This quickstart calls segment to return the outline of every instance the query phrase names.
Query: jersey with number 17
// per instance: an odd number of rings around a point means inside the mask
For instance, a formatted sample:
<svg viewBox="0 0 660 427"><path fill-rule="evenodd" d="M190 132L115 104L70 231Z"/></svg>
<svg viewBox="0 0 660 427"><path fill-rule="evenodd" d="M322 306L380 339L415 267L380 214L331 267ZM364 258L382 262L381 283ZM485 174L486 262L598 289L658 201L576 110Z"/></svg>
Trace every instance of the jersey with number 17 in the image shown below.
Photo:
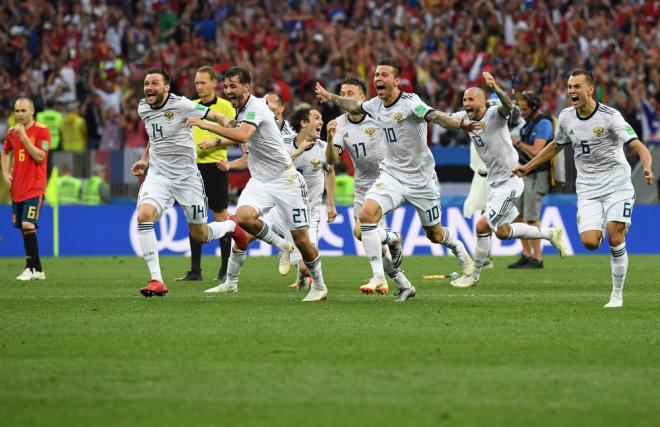
<svg viewBox="0 0 660 427"><path fill-rule="evenodd" d="M631 181L631 169L625 157L622 146L638 138L637 134L617 110L597 102L594 111L587 117L580 117L573 106L562 110L558 118L556 137L556 143L560 145L573 144L575 164L577 170L576 191L579 197L585 199L596 199L617 192L627 193L629 198L634 195L634 188Z"/></svg>
<svg viewBox="0 0 660 427"><path fill-rule="evenodd" d="M138 113L144 122L149 138L149 167L151 171L172 180L181 180L198 173L196 162L196 148L193 138L193 131L186 123L187 118L192 117L204 119L208 115L209 108L194 102L185 97L169 93L165 103L159 108L154 108L147 103L145 99L141 99L138 109Z"/></svg>

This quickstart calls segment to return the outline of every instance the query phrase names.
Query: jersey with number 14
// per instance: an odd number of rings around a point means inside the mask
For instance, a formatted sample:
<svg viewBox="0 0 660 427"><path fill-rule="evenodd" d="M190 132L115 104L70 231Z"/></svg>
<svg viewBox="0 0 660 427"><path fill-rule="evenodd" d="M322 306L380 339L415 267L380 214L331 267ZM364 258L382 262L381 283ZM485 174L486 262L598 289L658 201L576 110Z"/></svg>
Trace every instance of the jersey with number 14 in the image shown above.
<svg viewBox="0 0 660 427"><path fill-rule="evenodd" d="M412 187L425 187L435 175L435 161L427 143L427 124L425 117L434 110L423 102L416 94L401 92L398 99L392 104L386 106L380 98L376 97L362 103L362 109L376 120L379 126L383 130L386 142L386 153L383 164L383 170L401 182Z"/></svg>
<svg viewBox="0 0 660 427"><path fill-rule="evenodd" d="M195 103L184 96L178 96L170 93L164 104L159 108L153 108L143 98L138 107L138 113L144 122L146 130L149 136L149 166L151 171L172 180L181 180L198 173L196 162L196 147L193 140L193 130L185 124L188 117L205 118L209 111L208 107Z"/></svg>
<svg viewBox="0 0 660 427"><path fill-rule="evenodd" d="M378 177L381 164L385 156L385 138L382 130L379 126L378 122L368 115L364 115L363 119L357 123L352 121L345 113L336 119L336 133L332 144L338 149L340 155L347 150L355 169L355 194L363 196Z"/></svg>
<svg viewBox="0 0 660 427"><path fill-rule="evenodd" d="M572 144L577 172L576 191L580 198L593 199L616 192L629 192L631 196L635 194L631 179L631 169L625 157L622 146L638 138L635 132L618 111L601 103L596 103L596 107L591 115L585 118L579 117L575 108L571 107L562 110L558 118L556 137L556 141L558 145Z"/></svg>

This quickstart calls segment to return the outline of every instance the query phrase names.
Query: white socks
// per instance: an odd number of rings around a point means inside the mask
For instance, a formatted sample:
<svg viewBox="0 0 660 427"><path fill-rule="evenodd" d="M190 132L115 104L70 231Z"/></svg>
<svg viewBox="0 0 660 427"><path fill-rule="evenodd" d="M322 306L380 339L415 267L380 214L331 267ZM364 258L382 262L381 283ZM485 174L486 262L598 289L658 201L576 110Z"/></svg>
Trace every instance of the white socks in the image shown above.
<svg viewBox="0 0 660 427"><path fill-rule="evenodd" d="M474 269L472 277L475 281L479 280L482 267L484 262L487 258L490 251L491 241L491 233L483 234L477 233L477 241L475 249L473 256L474 262Z"/></svg>
<svg viewBox="0 0 660 427"><path fill-rule="evenodd" d="M315 260L310 262L304 261L305 264L311 276L313 281L312 288L320 290L324 289L325 285L322 273L320 256L315 259Z"/></svg>
<svg viewBox="0 0 660 427"><path fill-rule="evenodd" d="M285 239L273 232L267 224L263 222L263 228L255 237L275 247L281 251L289 251L289 246Z"/></svg>
<svg viewBox="0 0 660 427"><path fill-rule="evenodd" d="M528 224L522 223L510 223L511 230L511 234L508 239L541 239L550 240L552 237L552 229L548 228L535 227Z"/></svg>
<svg viewBox="0 0 660 427"><path fill-rule="evenodd" d="M225 221L219 221L211 222L207 224L208 229L208 233L207 242L220 239L221 238L228 233L233 232L236 226L235 222L231 220Z"/></svg>
<svg viewBox="0 0 660 427"><path fill-rule="evenodd" d="M238 249L234 246L231 251L227 267L227 277L225 283L229 283L237 287L240 270L246 258L247 251Z"/></svg>
<svg viewBox="0 0 660 427"><path fill-rule="evenodd" d="M157 246L157 241L153 222L147 222L138 224L138 235L141 251L149 269L152 280L158 280L162 282L162 277L159 262L159 256Z"/></svg>
<svg viewBox="0 0 660 427"><path fill-rule="evenodd" d="M382 241L381 232L386 233L383 229L379 229L378 224L361 224L360 226L362 234L362 241L366 256L367 256L371 265L374 278L380 278L385 281L382 257Z"/></svg>
<svg viewBox="0 0 660 427"><path fill-rule="evenodd" d="M456 255L457 251L459 247L459 241L454 234L450 229L446 227L442 227L444 235L444 237L440 244L448 248Z"/></svg>
<svg viewBox="0 0 660 427"><path fill-rule="evenodd" d="M412 287L412 285L404 274L400 268L394 268L392 262L391 254L387 245L383 245L383 254L382 259L384 270L391 279L395 281L399 289L403 289Z"/></svg>
<svg viewBox="0 0 660 427"><path fill-rule="evenodd" d="M612 294L622 298L622 292L627 271L628 261L626 246L625 242L624 242L617 246L610 246L611 256L612 287Z"/></svg>

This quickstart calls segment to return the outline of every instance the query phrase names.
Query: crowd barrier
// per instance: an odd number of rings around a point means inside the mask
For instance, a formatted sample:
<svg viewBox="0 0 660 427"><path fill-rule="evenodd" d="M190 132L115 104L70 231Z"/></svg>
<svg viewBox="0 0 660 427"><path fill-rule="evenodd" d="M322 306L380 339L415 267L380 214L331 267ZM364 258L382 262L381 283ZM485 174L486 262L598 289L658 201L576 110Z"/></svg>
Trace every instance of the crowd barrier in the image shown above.
<svg viewBox="0 0 660 427"><path fill-rule="evenodd" d="M59 206L59 255L64 256L109 255L134 255L140 253L137 235L136 206L126 205L109 205L105 206ZM352 237L353 222L353 208L338 207L338 216L334 223L320 222L320 248L322 256L330 256L363 254L362 245ZM443 246L432 244L425 238L423 230L414 209L403 205L386 218L391 230L402 232L405 238L404 251L405 255L420 254L445 255ZM639 205L634 208L632 226L627 237L627 250L632 253L660 253L660 246L656 238L657 219L660 215L660 205ZM186 218L179 206L166 211L156 227L158 247L162 254L185 254L189 252ZM564 226L569 255L589 253L581 244L576 224L576 207L568 205L555 206L544 206L541 217L542 226ZM0 256L24 256L22 234L11 225L11 207L3 204L0 208ZM442 223L455 231L471 251L476 243L474 231L475 218L464 218L460 206L447 206L442 208ZM50 206L43 206L38 236L41 255L53 256L53 212ZM518 255L522 249L519 241L503 241L493 238L492 255ZM259 241L252 244L249 253L254 256L269 255L275 252L269 245ZM218 253L218 244L204 245L204 254ZM544 240L545 253L552 254L557 252ZM596 253L608 253L609 249L606 241Z"/></svg>

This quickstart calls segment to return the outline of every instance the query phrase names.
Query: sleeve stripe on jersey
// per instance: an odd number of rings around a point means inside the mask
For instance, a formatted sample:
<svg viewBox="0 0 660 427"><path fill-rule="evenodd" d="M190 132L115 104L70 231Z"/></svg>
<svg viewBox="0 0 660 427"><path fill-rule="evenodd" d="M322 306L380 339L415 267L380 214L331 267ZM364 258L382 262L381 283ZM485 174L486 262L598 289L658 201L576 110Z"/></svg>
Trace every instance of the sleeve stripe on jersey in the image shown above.
<svg viewBox="0 0 660 427"><path fill-rule="evenodd" d="M246 123L251 125L255 127L256 130L258 127L255 123L245 120L244 120L239 123Z"/></svg>
<svg viewBox="0 0 660 427"><path fill-rule="evenodd" d="M207 108L207 109L203 117L202 118L202 119L206 119L210 110L210 108Z"/></svg>
<svg viewBox="0 0 660 427"><path fill-rule="evenodd" d="M598 109L598 111L609 115L614 115L615 113L611 110L609 110L600 106Z"/></svg>
<svg viewBox="0 0 660 427"><path fill-rule="evenodd" d="M435 110L431 108L432 109L430 109L425 113L424 118L425 121L429 121L428 119L428 115L435 111Z"/></svg>
<svg viewBox="0 0 660 427"><path fill-rule="evenodd" d="M497 109L498 114L503 118L506 120L509 120L510 114L507 116L506 116L501 112L499 106Z"/></svg>
<svg viewBox="0 0 660 427"><path fill-rule="evenodd" d="M336 149L337 147L339 155L342 155L343 153L343 148L340 146L336 144L333 144Z"/></svg>
<svg viewBox="0 0 660 427"><path fill-rule="evenodd" d="M634 138L632 138L625 142L624 145L626 145L634 141L640 139L636 137Z"/></svg>

